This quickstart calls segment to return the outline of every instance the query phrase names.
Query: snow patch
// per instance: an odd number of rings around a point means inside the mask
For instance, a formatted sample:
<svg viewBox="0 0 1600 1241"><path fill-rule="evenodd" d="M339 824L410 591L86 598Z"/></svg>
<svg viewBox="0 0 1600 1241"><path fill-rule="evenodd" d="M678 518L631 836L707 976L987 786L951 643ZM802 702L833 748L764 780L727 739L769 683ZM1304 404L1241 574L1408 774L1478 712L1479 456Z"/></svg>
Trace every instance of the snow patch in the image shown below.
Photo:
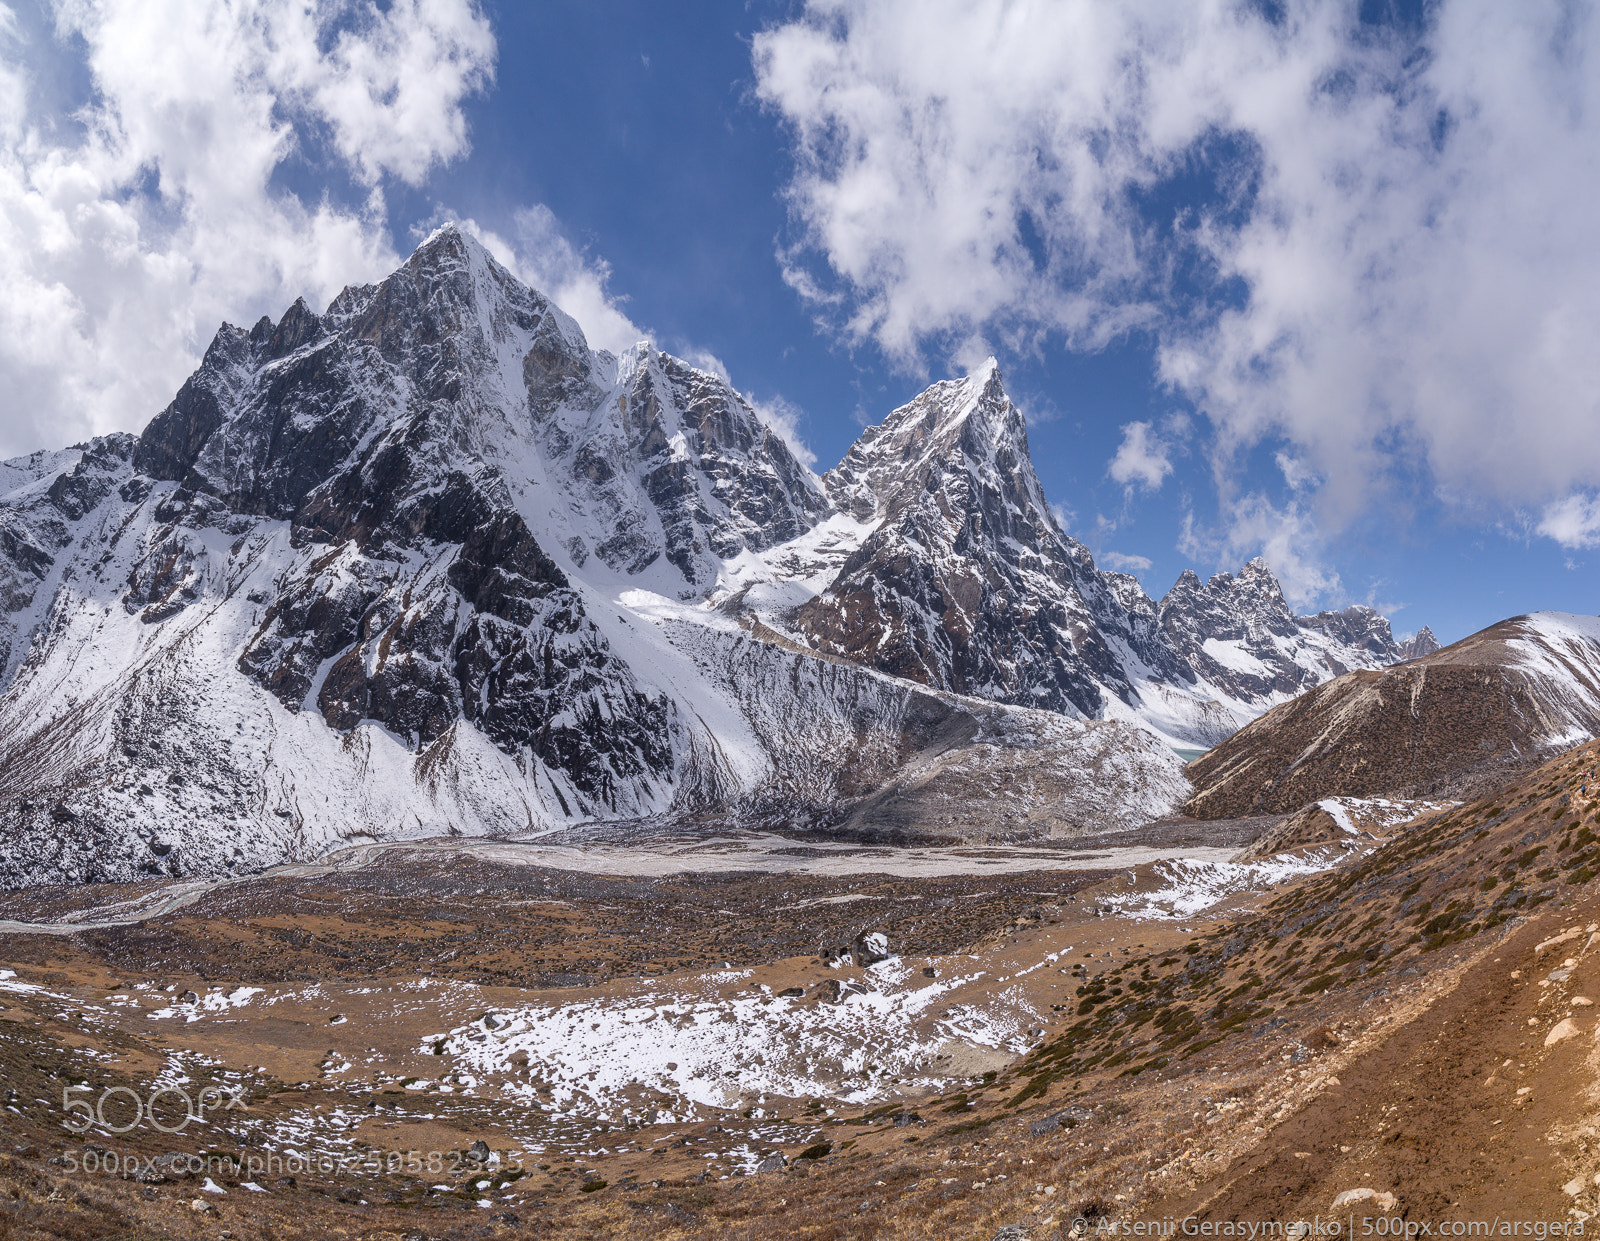
<svg viewBox="0 0 1600 1241"><path fill-rule="evenodd" d="M1286 880L1331 869L1349 857L1348 846L1337 846L1246 863L1181 858L1159 863L1153 868L1162 882L1154 891L1100 898L1100 903L1112 907L1121 915L1140 920L1186 920L1236 894L1264 892Z"/></svg>

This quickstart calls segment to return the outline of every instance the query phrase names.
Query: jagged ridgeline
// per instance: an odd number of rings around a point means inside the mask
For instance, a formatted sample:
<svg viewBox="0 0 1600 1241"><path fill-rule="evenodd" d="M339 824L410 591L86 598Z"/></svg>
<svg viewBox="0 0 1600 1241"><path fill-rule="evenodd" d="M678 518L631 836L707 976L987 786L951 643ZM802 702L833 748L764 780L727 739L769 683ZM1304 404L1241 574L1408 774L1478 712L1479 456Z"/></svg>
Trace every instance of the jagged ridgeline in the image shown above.
<svg viewBox="0 0 1600 1241"><path fill-rule="evenodd" d="M1158 606L1131 577L1102 572L1052 518L1028 455L1025 427L994 366L933 387L864 435L839 467L818 479L728 384L642 342L621 357L589 348L579 324L507 272L470 236L447 226L380 285L347 288L319 315L302 302L248 330L225 325L172 403L144 430L0 464L0 881L12 884L238 870L315 855L346 841L455 833L522 833L588 820L718 811L784 826L902 839L1067 835L1136 823L1169 811L1189 792L1172 745L1209 745L1270 706L1350 668L1387 666L1404 654L1370 609L1295 618L1264 563L1202 581L1188 573Z"/></svg>

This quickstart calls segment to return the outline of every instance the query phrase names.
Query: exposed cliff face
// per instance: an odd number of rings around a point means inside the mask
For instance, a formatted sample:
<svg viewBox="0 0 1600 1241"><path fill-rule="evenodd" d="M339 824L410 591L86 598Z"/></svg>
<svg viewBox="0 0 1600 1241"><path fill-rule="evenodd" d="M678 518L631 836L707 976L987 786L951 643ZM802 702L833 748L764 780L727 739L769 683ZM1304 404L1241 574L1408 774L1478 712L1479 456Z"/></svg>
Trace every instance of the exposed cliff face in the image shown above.
<svg viewBox="0 0 1600 1241"><path fill-rule="evenodd" d="M1546 760L1550 754L1600 735L1600 619L1557 613L1538 613L1502 622L1442 650L1385 671L1356 671L1315 688L1252 722L1188 767L1197 790L1185 809L1201 818L1218 818L1257 813L1286 813L1330 795L1432 797L1470 794Z"/></svg>
<svg viewBox="0 0 1600 1241"><path fill-rule="evenodd" d="M1127 702L1134 692L1111 638L1168 678L1181 678L1182 667L1156 639L1154 610L1130 578L1111 587L1095 569L1086 549L1059 532L1029 458L1024 420L1005 392L993 362L966 380L941 382L867 432L823 482L836 506L870 531L824 592L798 609L794 628L819 647L919 682L977 696L1091 717L1103 715L1108 691Z"/></svg>
<svg viewBox="0 0 1600 1241"><path fill-rule="evenodd" d="M0 479L0 570L8 676L0 705L1 880L11 883L244 870L365 837L542 830L575 821L721 808L809 827L879 831L870 799L898 785L905 765L935 763L949 778L926 795L907 785L895 805L925 804L917 828L963 835L1097 830L1166 811L1186 789L1174 757L1146 734L953 697L752 639L703 600L738 584L764 556L811 533L834 512L819 482L727 384L642 344L620 360L590 351L578 326L456 230L442 230L382 285L348 289L321 316L299 302L278 323L220 330L201 367L146 431L6 464ZM1004 770L1008 764L1066 772L1012 819L949 814L952 772ZM1115 771L1117 779L1083 785L1087 770Z"/></svg>
<svg viewBox="0 0 1600 1241"><path fill-rule="evenodd" d="M1264 561L1253 561L1236 576L1222 573L1205 582L1187 571L1158 606L1130 576L1099 571L1086 548L1059 530L1033 469L1023 420L992 361L971 377L935 385L867 432L823 481L840 517L831 525L784 548L768 561L819 589L788 614L776 607L769 618L817 648L929 685L1083 717L1133 719L1184 745L1213 745L1256 714L1352 667L1383 667L1401 657L1385 619L1366 607L1296 618Z"/></svg>

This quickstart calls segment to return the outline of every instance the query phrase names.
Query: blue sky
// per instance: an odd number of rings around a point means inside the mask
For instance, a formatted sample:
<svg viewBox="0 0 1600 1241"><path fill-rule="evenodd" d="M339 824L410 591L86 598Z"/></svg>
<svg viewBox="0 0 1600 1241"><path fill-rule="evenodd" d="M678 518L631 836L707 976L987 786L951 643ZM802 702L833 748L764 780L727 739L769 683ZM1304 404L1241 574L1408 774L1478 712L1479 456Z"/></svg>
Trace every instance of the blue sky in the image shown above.
<svg viewBox="0 0 1600 1241"><path fill-rule="evenodd" d="M387 271L438 220L469 219L518 270L543 282L603 341L638 328L691 359L712 357L763 407L786 417L825 470L869 421L993 351L1029 420L1035 466L1070 531L1159 597L1186 566L1213 573L1264 551L1301 609L1369 601L1406 633L1426 623L1446 642L1520 610L1600 611L1600 308L1591 274L1600 246L1585 194L1600 187L1600 30L1559 6L1337 4L1080 6L945 0L672 6L618 2L511 5L425 0L301 10L281 0L208 8L123 2L57 12L14 0L0 20L0 278L0 447L14 453L144 422L168 398L221 318L242 322Z"/></svg>

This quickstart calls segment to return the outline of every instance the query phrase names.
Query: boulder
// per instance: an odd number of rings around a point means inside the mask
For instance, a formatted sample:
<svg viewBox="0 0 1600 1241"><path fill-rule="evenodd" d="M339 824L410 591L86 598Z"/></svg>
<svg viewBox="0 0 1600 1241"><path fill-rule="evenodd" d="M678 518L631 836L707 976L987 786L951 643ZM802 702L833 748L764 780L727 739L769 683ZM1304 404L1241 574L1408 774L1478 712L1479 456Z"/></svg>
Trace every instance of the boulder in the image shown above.
<svg viewBox="0 0 1600 1241"><path fill-rule="evenodd" d="M1370 1202L1381 1211L1386 1213L1392 1211L1397 1204L1397 1200L1391 1192L1377 1191L1369 1187L1361 1187L1344 1191L1337 1195L1332 1204L1332 1209L1337 1211L1342 1208L1364 1202Z"/></svg>
<svg viewBox="0 0 1600 1241"><path fill-rule="evenodd" d="M1571 1018L1566 1018L1555 1025L1549 1032L1544 1041L1544 1046L1549 1047L1561 1042L1581 1036L1582 1031Z"/></svg>
<svg viewBox="0 0 1600 1241"><path fill-rule="evenodd" d="M863 967L872 965L887 959L890 955L888 936L880 931L875 931L857 936L850 945L850 956L855 965Z"/></svg>
<svg viewBox="0 0 1600 1241"><path fill-rule="evenodd" d="M1071 1129L1092 1119L1092 1110L1082 1105L1074 1105L1033 1122L1030 1126L1030 1134L1035 1137L1040 1137L1058 1128Z"/></svg>

